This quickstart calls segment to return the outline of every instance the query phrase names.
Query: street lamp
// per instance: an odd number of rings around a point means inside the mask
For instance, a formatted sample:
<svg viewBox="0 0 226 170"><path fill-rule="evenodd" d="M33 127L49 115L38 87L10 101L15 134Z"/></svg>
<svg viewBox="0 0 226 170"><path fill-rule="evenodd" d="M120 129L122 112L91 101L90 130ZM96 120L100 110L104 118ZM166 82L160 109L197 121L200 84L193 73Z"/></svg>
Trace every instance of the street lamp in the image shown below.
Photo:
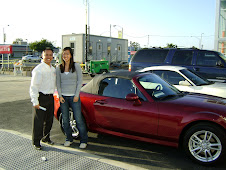
<svg viewBox="0 0 226 170"><path fill-rule="evenodd" d="M118 25L113 25L113 27L116 27L117 26L121 28L122 30L122 37L120 38L123 38L123 27L122 27Z"/></svg>
<svg viewBox="0 0 226 170"><path fill-rule="evenodd" d="M201 33L201 37L199 38L196 36L190 36L196 38L199 40L199 48L202 49L202 35L205 33Z"/></svg>
<svg viewBox="0 0 226 170"><path fill-rule="evenodd" d="M3 43L5 44L6 39L6 35L4 31L4 26L3 29ZM8 24L7 26L9 26Z"/></svg>

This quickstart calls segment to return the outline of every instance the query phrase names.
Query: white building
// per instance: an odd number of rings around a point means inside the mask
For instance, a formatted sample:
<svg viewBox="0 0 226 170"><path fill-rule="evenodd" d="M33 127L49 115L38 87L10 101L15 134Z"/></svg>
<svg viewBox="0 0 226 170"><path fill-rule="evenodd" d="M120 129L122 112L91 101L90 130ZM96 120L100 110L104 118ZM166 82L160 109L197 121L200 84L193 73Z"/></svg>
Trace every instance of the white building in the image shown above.
<svg viewBox="0 0 226 170"><path fill-rule="evenodd" d="M87 60L100 60L104 59L110 61L108 62L121 61L128 61L128 40L126 39L120 39L111 37L107 37L95 35L88 35L88 45L87 52L88 50ZM62 48L66 47L70 47L73 49L74 53L74 61L77 62L81 63L85 63L86 55L86 35L84 34L71 34L67 35L62 35Z"/></svg>
<svg viewBox="0 0 226 170"><path fill-rule="evenodd" d="M216 0L216 15L215 32L215 39L214 48L215 50L220 52L224 54L226 54L226 0Z"/></svg>

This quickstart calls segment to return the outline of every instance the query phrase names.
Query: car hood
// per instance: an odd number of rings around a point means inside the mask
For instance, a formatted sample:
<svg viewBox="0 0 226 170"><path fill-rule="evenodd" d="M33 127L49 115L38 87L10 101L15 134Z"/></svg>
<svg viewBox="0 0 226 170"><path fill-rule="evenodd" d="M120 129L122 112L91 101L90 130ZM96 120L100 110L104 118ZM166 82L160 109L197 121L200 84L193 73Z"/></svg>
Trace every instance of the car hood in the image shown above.
<svg viewBox="0 0 226 170"><path fill-rule="evenodd" d="M221 88L225 90L226 90L226 83L215 82L214 84L206 85L204 86L206 87L217 88Z"/></svg>
<svg viewBox="0 0 226 170"><path fill-rule="evenodd" d="M198 110L203 111L213 112L215 113L224 114L226 117L226 99L218 97L202 94L193 93L189 93L183 97L179 98L175 100L174 99L175 104L180 104L184 109L190 107L188 108L192 108L195 112L195 110L200 111Z"/></svg>
<svg viewBox="0 0 226 170"><path fill-rule="evenodd" d="M173 85L177 88L182 91L194 92L199 93L210 95L226 98L226 83L216 83L208 85L194 86L187 86Z"/></svg>

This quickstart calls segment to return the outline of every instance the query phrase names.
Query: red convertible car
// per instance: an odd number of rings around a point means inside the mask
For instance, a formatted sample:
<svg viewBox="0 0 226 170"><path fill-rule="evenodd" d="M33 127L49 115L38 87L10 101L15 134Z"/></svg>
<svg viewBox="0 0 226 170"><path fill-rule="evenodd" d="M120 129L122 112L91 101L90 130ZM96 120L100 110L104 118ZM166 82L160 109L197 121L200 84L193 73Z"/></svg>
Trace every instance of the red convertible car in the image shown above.
<svg viewBox="0 0 226 170"><path fill-rule="evenodd" d="M124 71L117 71L96 76L88 83L82 87L80 95L82 107L82 111L89 131L99 133L104 133L132 139L180 148L192 159L202 164L212 164L225 159L226 151L226 99L207 95L191 93L182 93L156 75L151 73L144 73ZM59 107L59 100L55 94L55 117L60 121L62 126L61 113ZM76 127L76 122L71 115L71 125L74 132L74 137L78 136L78 131Z"/></svg>

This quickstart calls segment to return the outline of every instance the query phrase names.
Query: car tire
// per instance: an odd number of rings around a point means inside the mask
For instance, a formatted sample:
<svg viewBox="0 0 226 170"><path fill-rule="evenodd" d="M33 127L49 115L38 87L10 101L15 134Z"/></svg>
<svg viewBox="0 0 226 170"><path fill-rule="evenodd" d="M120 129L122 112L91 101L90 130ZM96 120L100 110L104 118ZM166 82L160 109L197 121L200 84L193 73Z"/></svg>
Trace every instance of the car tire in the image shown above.
<svg viewBox="0 0 226 170"><path fill-rule="evenodd" d="M226 136L225 131L222 130L222 129L215 125L208 123L201 123L194 126L193 126L188 130L184 136L184 139L183 148L188 156L193 160L203 165L207 165L214 164L224 159L226 148Z"/></svg>
<svg viewBox="0 0 226 170"><path fill-rule="evenodd" d="M79 131L76 125L76 122L73 116L73 112L70 110L69 109L70 119L70 125L72 129L72 136L75 140L76 139L79 137ZM64 134L66 136L63 126L62 112L61 114L60 112L59 116L59 120L61 128L61 130Z"/></svg>

